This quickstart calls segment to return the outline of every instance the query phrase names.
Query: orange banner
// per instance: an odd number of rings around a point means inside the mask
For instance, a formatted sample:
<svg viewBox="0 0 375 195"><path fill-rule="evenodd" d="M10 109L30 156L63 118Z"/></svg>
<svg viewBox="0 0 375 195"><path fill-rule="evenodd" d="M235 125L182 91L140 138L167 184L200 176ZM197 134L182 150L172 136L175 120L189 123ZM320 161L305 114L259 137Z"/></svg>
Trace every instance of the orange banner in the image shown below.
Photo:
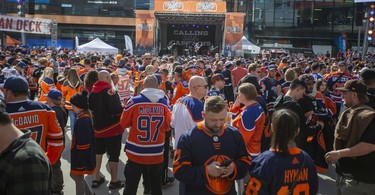
<svg viewBox="0 0 375 195"><path fill-rule="evenodd" d="M244 16L246 16L242 13L226 13L225 20L224 39L224 47L223 45L224 56L229 56L231 52L231 47L239 41L240 41L243 35L244 20Z"/></svg>
<svg viewBox="0 0 375 195"><path fill-rule="evenodd" d="M226 2L224 1L201 1L191 0L187 1L181 0L172 1L162 0L155 0L154 4L155 6L155 12L178 12L199 13L225 13L226 11Z"/></svg>
<svg viewBox="0 0 375 195"><path fill-rule="evenodd" d="M233 45L238 42L242 38L243 34L244 24L244 13L226 13L225 26L224 34L225 38L224 39L225 46L232 45Z"/></svg>
<svg viewBox="0 0 375 195"><path fill-rule="evenodd" d="M140 55L149 52L151 52L153 48L154 38L154 30L155 22L154 11L152 10L136 10L136 46L134 52L135 54Z"/></svg>

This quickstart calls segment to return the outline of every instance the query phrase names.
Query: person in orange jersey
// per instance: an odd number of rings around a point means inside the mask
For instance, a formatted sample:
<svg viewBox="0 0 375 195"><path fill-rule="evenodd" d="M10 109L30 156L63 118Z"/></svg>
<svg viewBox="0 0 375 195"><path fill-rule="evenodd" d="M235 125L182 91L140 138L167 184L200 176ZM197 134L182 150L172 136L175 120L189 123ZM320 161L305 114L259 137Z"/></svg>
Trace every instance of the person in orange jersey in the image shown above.
<svg viewBox="0 0 375 195"><path fill-rule="evenodd" d="M39 82L38 93L38 101L41 102L46 102L47 100L47 96L49 92L51 89L55 89L56 87L54 83L54 77L53 79L54 73L54 72L52 68L48 67L46 67L43 72L43 73L39 79L38 84Z"/></svg>
<svg viewBox="0 0 375 195"><path fill-rule="evenodd" d="M62 130L59 126L56 118L56 114L50 107L43 103L31 100L28 100L28 96L29 90L27 81L21 77L12 77L7 79L4 85L4 98L7 103L6 110L12 119L15 126L22 130L27 130L31 131L31 136L41 147L45 152L51 164L55 165L60 156L64 146Z"/></svg>
<svg viewBox="0 0 375 195"><path fill-rule="evenodd" d="M188 81L184 79L183 78L183 67L181 66L176 66L174 70L173 77L174 75L174 89L171 101L171 105L173 105L177 100L185 95L190 93L190 91L188 85Z"/></svg>
<svg viewBox="0 0 375 195"><path fill-rule="evenodd" d="M62 88L64 106L68 111L69 116L70 120L70 126L71 132L73 135L74 129L74 124L76 120L76 116L72 109L72 106L70 102L71 97L77 93L82 91L84 87L82 81L79 79L78 74L76 69L70 69L64 82L61 88Z"/></svg>
<svg viewBox="0 0 375 195"><path fill-rule="evenodd" d="M83 91L78 93L71 97L70 101L72 105L72 109L76 115L77 114L78 118L75 123L76 130L72 136L72 142L70 150L71 154L71 169L70 174L71 178L75 181L76 186L76 195L86 194L89 195L93 194L84 178L85 174L93 175L96 165L94 141L94 132L93 125L89 110L88 99L88 91Z"/></svg>
<svg viewBox="0 0 375 195"><path fill-rule="evenodd" d="M261 105L257 103L256 99L258 95L256 87L250 83L244 83L239 86L237 98L233 106L236 110L238 115L236 117L233 122L233 126L239 129L244 139L247 150L250 155L254 158L261 153L261 140L265 122L265 114L263 109ZM244 104L244 108L240 109L240 103Z"/></svg>

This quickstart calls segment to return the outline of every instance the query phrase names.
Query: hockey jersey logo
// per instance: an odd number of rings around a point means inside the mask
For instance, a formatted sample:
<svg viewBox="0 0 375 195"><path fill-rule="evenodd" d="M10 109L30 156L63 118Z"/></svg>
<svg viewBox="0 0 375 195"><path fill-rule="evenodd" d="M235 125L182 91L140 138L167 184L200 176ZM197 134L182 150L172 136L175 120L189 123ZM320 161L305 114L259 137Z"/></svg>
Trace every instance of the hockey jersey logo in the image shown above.
<svg viewBox="0 0 375 195"><path fill-rule="evenodd" d="M227 178L224 178L220 176L218 177L213 177L207 174L206 176L208 181L208 184L206 184L207 189L208 189L215 194L226 194L231 189L232 185L233 182ZM205 166L207 166L213 162L215 161L221 163L225 160L229 160L230 158L226 156L222 155L216 155L214 156L213 156L206 161Z"/></svg>

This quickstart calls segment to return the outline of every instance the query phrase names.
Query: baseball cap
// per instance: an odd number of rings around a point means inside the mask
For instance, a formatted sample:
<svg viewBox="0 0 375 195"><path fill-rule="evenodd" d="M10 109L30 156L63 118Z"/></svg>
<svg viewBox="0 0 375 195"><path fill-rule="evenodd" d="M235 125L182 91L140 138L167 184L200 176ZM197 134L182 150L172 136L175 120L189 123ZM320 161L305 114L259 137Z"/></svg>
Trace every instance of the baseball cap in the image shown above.
<svg viewBox="0 0 375 195"><path fill-rule="evenodd" d="M314 82L315 84L315 79L312 75L308 74L304 74L300 75L298 79L301 81L306 83L307 84L309 82Z"/></svg>
<svg viewBox="0 0 375 195"><path fill-rule="evenodd" d="M225 63L225 67L228 68L233 65L233 62L231 61L226 61Z"/></svg>
<svg viewBox="0 0 375 195"><path fill-rule="evenodd" d="M61 91L54 89L52 89L46 96L54 100L60 100L62 99L62 95Z"/></svg>
<svg viewBox="0 0 375 195"><path fill-rule="evenodd" d="M15 76L7 79L4 84L4 88L13 91L27 91L29 89L28 82L23 77Z"/></svg>
<svg viewBox="0 0 375 195"><path fill-rule="evenodd" d="M367 92L367 86L365 84L358 80L351 80L347 81L344 85L344 87L340 88L336 88L336 90L345 91L351 91L356 92L362 94L366 94Z"/></svg>
<svg viewBox="0 0 375 195"><path fill-rule="evenodd" d="M340 61L338 64L338 66L346 66L347 65L344 61Z"/></svg>
<svg viewBox="0 0 375 195"><path fill-rule="evenodd" d="M224 81L225 80L224 76L220 73L216 73L218 74L214 74L211 79L211 81L214 85L216 81L223 80Z"/></svg>
<svg viewBox="0 0 375 195"><path fill-rule="evenodd" d="M243 80L241 78L241 82L244 83L250 83L254 85L257 89L261 89L262 88L258 82L257 78L255 76L251 75L248 75L244 77Z"/></svg>
<svg viewBox="0 0 375 195"><path fill-rule="evenodd" d="M277 66L273 64L270 65L266 68L269 70L273 70L277 69Z"/></svg>

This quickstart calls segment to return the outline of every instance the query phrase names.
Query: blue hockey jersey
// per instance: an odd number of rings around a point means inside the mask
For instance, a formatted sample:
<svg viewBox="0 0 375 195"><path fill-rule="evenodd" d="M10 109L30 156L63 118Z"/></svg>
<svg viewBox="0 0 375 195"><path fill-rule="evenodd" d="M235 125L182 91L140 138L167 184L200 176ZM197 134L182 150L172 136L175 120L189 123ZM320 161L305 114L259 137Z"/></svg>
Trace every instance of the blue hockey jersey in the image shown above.
<svg viewBox="0 0 375 195"><path fill-rule="evenodd" d="M185 191L185 195L194 194L204 195L209 194L236 194L234 183L234 180L242 179L246 175L251 163L251 158L247 152L243 139L239 131L233 127L229 126L224 126L223 129L219 135L211 135L204 128L203 122L201 122L191 130L184 133L179 140L177 149L173 165L173 169L175 177L186 186ZM234 173L228 177L224 178L220 177L212 177L208 175L207 166L208 165L215 161L220 163L227 159L232 159L235 165Z"/></svg>
<svg viewBox="0 0 375 195"><path fill-rule="evenodd" d="M251 178L245 192L248 195L256 194L263 195L269 195L278 194L286 195L295 180L296 184L293 191L293 194L303 194L307 195L309 194L313 195L317 193L318 189L318 178L315 166L312 160L307 153L297 148L289 148L290 156L282 156L276 152L268 150L264 152L254 159L253 164L253 168L250 172L250 176ZM303 168L301 169L304 159L305 161ZM301 170L301 173L297 173Z"/></svg>

